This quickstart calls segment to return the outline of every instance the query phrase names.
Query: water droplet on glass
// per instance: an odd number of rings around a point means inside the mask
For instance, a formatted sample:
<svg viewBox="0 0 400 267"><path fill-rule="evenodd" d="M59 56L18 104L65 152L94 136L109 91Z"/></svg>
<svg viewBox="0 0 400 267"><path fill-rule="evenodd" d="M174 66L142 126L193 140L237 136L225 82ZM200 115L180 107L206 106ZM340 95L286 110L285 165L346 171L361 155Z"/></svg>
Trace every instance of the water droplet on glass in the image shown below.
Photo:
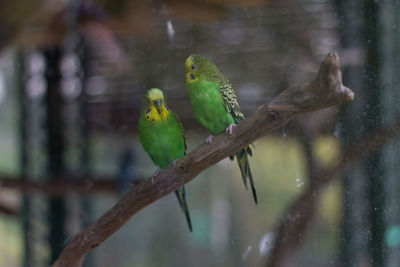
<svg viewBox="0 0 400 267"><path fill-rule="evenodd" d="M175 31L172 23L169 19L167 22L167 32L169 40L172 41L175 34Z"/></svg>
<svg viewBox="0 0 400 267"><path fill-rule="evenodd" d="M282 127L282 137L284 140L287 136L286 132L284 127Z"/></svg>
<svg viewBox="0 0 400 267"><path fill-rule="evenodd" d="M252 249L251 245L250 247L249 245L248 247L242 254L242 260L246 260L246 259L251 251Z"/></svg>
<svg viewBox="0 0 400 267"><path fill-rule="evenodd" d="M265 256L272 250L275 238L275 234L273 232L269 232L262 236L262 237L259 243L259 253L260 257L264 257Z"/></svg>
<svg viewBox="0 0 400 267"><path fill-rule="evenodd" d="M301 178L296 178L296 181L297 185L296 183L297 188L299 188L303 186L304 185L304 181L301 180Z"/></svg>
<svg viewBox="0 0 400 267"><path fill-rule="evenodd" d="M337 123L335 126L335 129L333 130L333 134L338 140L340 137L340 135L342 131L342 125L341 123Z"/></svg>

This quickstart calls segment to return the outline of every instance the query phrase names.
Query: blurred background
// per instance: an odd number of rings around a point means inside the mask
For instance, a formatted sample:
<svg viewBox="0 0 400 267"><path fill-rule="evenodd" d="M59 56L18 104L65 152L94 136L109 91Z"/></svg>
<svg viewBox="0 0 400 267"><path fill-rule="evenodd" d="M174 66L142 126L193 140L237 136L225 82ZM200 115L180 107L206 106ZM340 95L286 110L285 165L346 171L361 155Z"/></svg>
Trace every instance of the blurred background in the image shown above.
<svg viewBox="0 0 400 267"><path fill-rule="evenodd" d="M256 141L251 165L260 203L255 205L250 192L245 190L236 164L226 159L206 170L185 187L194 230L190 234L174 194L170 195L145 208L100 246L88 254L83 266L366 266L400 266L400 223L399 142L384 139L385 146L378 152L358 156L358 161L349 163L345 175L336 177L324 186L313 186L320 170L328 171L334 168L352 146L382 127L389 127L398 121L400 93L399 86L400 6L398 1L346 0L219 0L173 1L49 0L0 1L0 266L47 266L55 260L70 237L110 209L133 184L152 175L156 168L138 142L137 125L141 98L147 89L155 87L164 89L168 106L180 116L186 132L189 152L204 141L209 134L195 121L185 86L185 58L194 52L211 58L234 86L245 116L289 86L309 81L314 78L321 62L329 51L337 51L341 59L344 84L355 91L356 99L348 104L300 116L277 131ZM284 221L296 229L294 234L282 239L278 232ZM296 213L287 210L308 195L310 204ZM304 227L296 228L298 216L306 217Z"/></svg>

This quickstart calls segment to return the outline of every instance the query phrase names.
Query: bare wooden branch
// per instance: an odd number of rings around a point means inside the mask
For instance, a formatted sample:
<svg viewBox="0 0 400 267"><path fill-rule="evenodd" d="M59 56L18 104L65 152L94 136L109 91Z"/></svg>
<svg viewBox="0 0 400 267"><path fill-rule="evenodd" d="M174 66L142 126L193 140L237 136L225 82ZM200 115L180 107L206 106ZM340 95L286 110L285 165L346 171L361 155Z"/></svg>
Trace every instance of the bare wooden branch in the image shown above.
<svg viewBox="0 0 400 267"><path fill-rule="evenodd" d="M14 208L12 208L3 204L4 203L0 203L0 213L2 213L8 215L17 215L19 211Z"/></svg>
<svg viewBox="0 0 400 267"><path fill-rule="evenodd" d="M67 266L81 266L85 256L89 251L99 245L122 226L131 216L158 199L172 192L182 185L194 179L200 172L233 154L241 148L270 132L280 127L293 117L298 114L324 108L351 100L354 96L353 92L342 85L341 75L338 55L330 52L322 63L317 77L314 81L295 87L289 88L276 97L270 104L266 104L257 109L255 113L237 126L231 136L221 135L214 138L212 145L203 144L178 161L175 166L171 166L156 176L153 184L149 178L135 186L113 207L96 221L72 237L58 259L53 265L54 267Z"/></svg>
<svg viewBox="0 0 400 267"><path fill-rule="evenodd" d="M319 72L315 80L309 83L306 83L300 86L290 87L277 96L269 105L270 109L274 109L283 112L285 111L290 113L291 115L313 111L326 108L338 104L346 102L354 98L354 93L342 84L342 80L340 68L339 59L336 53L330 53L321 64Z"/></svg>
<svg viewBox="0 0 400 267"><path fill-rule="evenodd" d="M41 182L35 182L22 179L22 177L9 176L5 175L0 175L0 189L14 189L26 193L42 193L53 196L61 196L71 194L106 193L104 192L115 193L118 189L118 184L115 177L100 177L96 180L90 177L82 176L58 177L59 179L48 180Z"/></svg>
<svg viewBox="0 0 400 267"><path fill-rule="evenodd" d="M343 177L343 173L351 166L358 161L368 156L392 140L400 134L400 118L398 118L395 123L391 126L380 130L351 147L333 170L320 170L310 174L310 186L302 195L297 198L283 215L277 229L277 235L273 250L271 252L266 263L266 267L276 267L285 266L292 253L303 240L308 230L312 224L317 205L319 193L324 185L335 179L339 179Z"/></svg>

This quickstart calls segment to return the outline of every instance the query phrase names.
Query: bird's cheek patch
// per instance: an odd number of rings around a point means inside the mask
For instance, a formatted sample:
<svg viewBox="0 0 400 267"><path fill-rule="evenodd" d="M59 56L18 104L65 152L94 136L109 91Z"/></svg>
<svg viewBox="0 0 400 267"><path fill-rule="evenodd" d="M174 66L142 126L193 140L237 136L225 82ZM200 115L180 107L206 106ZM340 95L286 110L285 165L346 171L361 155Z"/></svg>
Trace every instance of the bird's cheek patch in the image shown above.
<svg viewBox="0 0 400 267"><path fill-rule="evenodd" d="M169 115L167 110L164 106L161 113L153 106L147 110L146 113L146 118L147 120L152 122L153 123L168 119Z"/></svg>
<svg viewBox="0 0 400 267"><path fill-rule="evenodd" d="M186 74L186 83L191 83L193 82L195 78L194 74L193 74L189 72Z"/></svg>
<svg viewBox="0 0 400 267"><path fill-rule="evenodd" d="M158 113L155 107L151 107L146 110L146 119L152 122L154 122L158 119L156 117L158 116L159 118Z"/></svg>

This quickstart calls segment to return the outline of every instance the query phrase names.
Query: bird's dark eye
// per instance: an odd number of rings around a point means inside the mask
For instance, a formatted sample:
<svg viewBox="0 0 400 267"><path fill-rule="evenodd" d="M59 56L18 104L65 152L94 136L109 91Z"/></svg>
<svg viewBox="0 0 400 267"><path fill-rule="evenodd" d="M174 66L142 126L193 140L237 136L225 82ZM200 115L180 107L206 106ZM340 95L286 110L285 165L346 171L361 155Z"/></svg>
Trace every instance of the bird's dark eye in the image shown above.
<svg viewBox="0 0 400 267"><path fill-rule="evenodd" d="M195 64L194 66L193 64L191 67L192 70L195 70L196 68Z"/></svg>
<svg viewBox="0 0 400 267"><path fill-rule="evenodd" d="M194 74L190 74L191 79L194 80L195 78Z"/></svg>

